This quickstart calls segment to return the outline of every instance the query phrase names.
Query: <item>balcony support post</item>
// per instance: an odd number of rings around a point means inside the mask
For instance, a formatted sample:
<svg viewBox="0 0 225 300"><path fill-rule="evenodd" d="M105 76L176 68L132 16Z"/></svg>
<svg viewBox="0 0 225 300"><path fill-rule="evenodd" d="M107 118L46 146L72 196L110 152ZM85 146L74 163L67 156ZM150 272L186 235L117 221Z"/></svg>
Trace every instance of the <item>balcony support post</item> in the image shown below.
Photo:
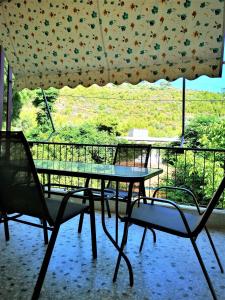
<svg viewBox="0 0 225 300"><path fill-rule="evenodd" d="M0 130L2 130L3 118L3 109L4 93L4 51L2 46L0 46Z"/></svg>
<svg viewBox="0 0 225 300"><path fill-rule="evenodd" d="M185 108L186 96L186 83L185 78L183 78L182 85L182 134L181 141L181 145L182 147L184 142L185 126L185 112L186 106Z"/></svg>
<svg viewBox="0 0 225 300"><path fill-rule="evenodd" d="M13 104L12 97L13 99L12 84L12 69L9 65L8 68L7 85L7 107L6 124L6 131L10 131L11 129L12 114L13 110Z"/></svg>

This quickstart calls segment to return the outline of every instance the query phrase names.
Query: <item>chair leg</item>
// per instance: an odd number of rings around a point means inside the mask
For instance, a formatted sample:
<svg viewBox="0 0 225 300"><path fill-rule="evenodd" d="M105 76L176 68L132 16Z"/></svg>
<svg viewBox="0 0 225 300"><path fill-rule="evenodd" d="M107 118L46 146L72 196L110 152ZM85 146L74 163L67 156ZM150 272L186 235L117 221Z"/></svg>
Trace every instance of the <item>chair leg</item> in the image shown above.
<svg viewBox="0 0 225 300"><path fill-rule="evenodd" d="M46 220L44 220L42 221L43 225L43 229L44 237L44 241L47 246L48 242L48 235L47 224Z"/></svg>
<svg viewBox="0 0 225 300"><path fill-rule="evenodd" d="M221 271L221 273L224 273L223 267L220 260L214 244L210 234L206 226L205 225L205 230L207 234L209 240L215 256L218 263L219 267Z"/></svg>
<svg viewBox="0 0 225 300"><path fill-rule="evenodd" d="M98 258L97 257L97 250L96 233L96 229L95 218L94 205L92 205L94 204L90 205L90 218L91 232L92 248L92 254L94 259Z"/></svg>
<svg viewBox="0 0 225 300"><path fill-rule="evenodd" d="M156 243L156 234L154 230L155 229L145 227L142 238L139 250L139 252L141 252L143 247L146 234L148 228L152 233L153 235L153 242Z"/></svg>
<svg viewBox="0 0 225 300"><path fill-rule="evenodd" d="M78 233L81 233L82 231L83 221L84 217L84 213L81 213L80 216L78 228Z"/></svg>
<svg viewBox="0 0 225 300"><path fill-rule="evenodd" d="M139 252L141 252L143 247L144 242L147 230L147 227L145 227L142 238L139 250Z"/></svg>
<svg viewBox="0 0 225 300"><path fill-rule="evenodd" d="M106 198L105 200L107 212L109 218L111 218L111 213L108 199Z"/></svg>
<svg viewBox="0 0 225 300"><path fill-rule="evenodd" d="M2 215L4 226L5 237L6 241L9 241L10 236L9 235L9 231L8 222L7 215L6 214L2 214Z"/></svg>
<svg viewBox="0 0 225 300"><path fill-rule="evenodd" d="M213 298L215 300L217 300L217 297L214 289L212 285L212 283L209 277L208 273L206 269L203 261L197 246L195 241L194 238L190 237L191 242L193 246L195 252L201 267L204 275L207 282Z"/></svg>
<svg viewBox="0 0 225 300"><path fill-rule="evenodd" d="M141 252L143 247L144 242L146 233L146 230L144 230L144 231L141 243L139 250L139 252ZM156 234L154 230L155 229L149 228L149 231L150 229L153 235L153 242L156 243ZM143 199L143 203L146 204L147 204L147 200L145 199ZM144 194L143 194L145 197L145 191L144 189Z"/></svg>
<svg viewBox="0 0 225 300"><path fill-rule="evenodd" d="M51 236L46 252L43 260L42 264L35 287L33 292L32 299L33 300L37 300L39 297L40 293L44 280L48 267L51 257L52 253L55 243L59 230L60 226L58 223L53 230Z"/></svg>
<svg viewBox="0 0 225 300"><path fill-rule="evenodd" d="M156 234L154 230L155 229L150 228L148 229L152 232L153 236L153 242L156 243Z"/></svg>
<svg viewBox="0 0 225 300"><path fill-rule="evenodd" d="M81 233L82 231L83 221L84 217L84 213L82 213L81 212L80 217L78 228L78 233ZM108 217L111 218L111 213L108 199L105 199L106 206ZM84 203L87 201L85 200L84 199L82 203Z"/></svg>
<svg viewBox="0 0 225 300"><path fill-rule="evenodd" d="M81 233L82 231L83 221L84 217L84 213L81 213L80 216L78 228L78 233ZM82 204L85 204L86 203L86 199L85 198L82 200Z"/></svg>
<svg viewBox="0 0 225 300"><path fill-rule="evenodd" d="M115 282L116 281L119 268L122 255L123 250L126 244L128 233L129 224L127 220L124 225L124 231L122 240L121 245L119 252L119 253L116 266L115 269L113 278L113 282Z"/></svg>

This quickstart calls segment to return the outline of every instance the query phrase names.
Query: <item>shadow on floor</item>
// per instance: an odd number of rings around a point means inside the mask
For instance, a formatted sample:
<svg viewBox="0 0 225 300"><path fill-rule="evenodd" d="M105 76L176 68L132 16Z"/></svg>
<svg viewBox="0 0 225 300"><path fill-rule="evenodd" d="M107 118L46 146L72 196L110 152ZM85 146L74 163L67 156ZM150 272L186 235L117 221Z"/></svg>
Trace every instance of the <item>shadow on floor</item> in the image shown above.
<svg viewBox="0 0 225 300"><path fill-rule="evenodd" d="M134 286L129 288L129 280L126 265L122 263L116 283L111 282L117 256L117 252L103 232L101 225L100 215L96 213L97 229L98 259L93 262L92 257L88 215L85 220L82 234L77 235L78 218L62 225L41 293L40 299L74 299L79 300L92 299L96 300L119 299L151 300L198 299L211 299L211 295L189 240L174 237L157 231L157 243L153 244L151 232L148 233L142 253L139 253L139 246L142 233L142 229L134 226L130 228L126 252L134 269ZM6 300L21 299L30 299L45 250L43 241L42 230L18 223L10 222L10 241L5 243L3 229L0 225L0 243L1 247L0 266L0 299ZM211 279L219 299L225 299L225 275L220 273L206 236L202 233L197 241ZM225 265L225 233L218 231L211 232L224 267ZM108 229L114 233L114 218L107 219ZM120 234L122 234L123 224L120 224Z"/></svg>

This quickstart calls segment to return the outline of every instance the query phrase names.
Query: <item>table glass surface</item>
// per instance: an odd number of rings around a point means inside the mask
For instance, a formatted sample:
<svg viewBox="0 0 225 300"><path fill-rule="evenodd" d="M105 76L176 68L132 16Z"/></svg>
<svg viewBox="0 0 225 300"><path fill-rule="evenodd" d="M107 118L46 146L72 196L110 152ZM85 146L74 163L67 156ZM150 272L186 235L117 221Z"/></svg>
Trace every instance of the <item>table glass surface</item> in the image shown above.
<svg viewBox="0 0 225 300"><path fill-rule="evenodd" d="M49 172L47 171L57 172L58 174L67 172L70 173L74 173L74 175L82 175L86 176L88 175L92 177L101 178L109 177L110 178L128 178L147 179L162 173L162 169L146 168L126 166L113 165L107 164L81 163L83 162L58 161L54 160L34 160L36 168L37 168L38 172Z"/></svg>

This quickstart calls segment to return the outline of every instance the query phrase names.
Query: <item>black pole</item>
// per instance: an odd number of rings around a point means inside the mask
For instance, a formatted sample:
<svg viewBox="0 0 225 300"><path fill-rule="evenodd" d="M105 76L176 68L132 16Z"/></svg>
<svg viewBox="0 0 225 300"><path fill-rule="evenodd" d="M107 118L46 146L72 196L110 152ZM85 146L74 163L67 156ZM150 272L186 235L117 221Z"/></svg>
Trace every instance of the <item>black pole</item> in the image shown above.
<svg viewBox="0 0 225 300"><path fill-rule="evenodd" d="M54 125L51 115L47 99L43 89L41 89L43 97L46 107L48 116L50 120L53 132L55 132L55 128Z"/></svg>
<svg viewBox="0 0 225 300"><path fill-rule="evenodd" d="M2 130L3 118L3 109L4 93L4 51L2 46L0 46L0 130Z"/></svg>
<svg viewBox="0 0 225 300"><path fill-rule="evenodd" d="M186 83L185 78L183 78L182 85L182 130L181 145L182 146L184 142L185 126L185 110L186 94Z"/></svg>
<svg viewBox="0 0 225 300"><path fill-rule="evenodd" d="M6 125L6 130L9 131L11 130L12 112L13 112L13 104L12 100L13 96L12 87L12 69L8 64L8 68L7 85L7 108Z"/></svg>

